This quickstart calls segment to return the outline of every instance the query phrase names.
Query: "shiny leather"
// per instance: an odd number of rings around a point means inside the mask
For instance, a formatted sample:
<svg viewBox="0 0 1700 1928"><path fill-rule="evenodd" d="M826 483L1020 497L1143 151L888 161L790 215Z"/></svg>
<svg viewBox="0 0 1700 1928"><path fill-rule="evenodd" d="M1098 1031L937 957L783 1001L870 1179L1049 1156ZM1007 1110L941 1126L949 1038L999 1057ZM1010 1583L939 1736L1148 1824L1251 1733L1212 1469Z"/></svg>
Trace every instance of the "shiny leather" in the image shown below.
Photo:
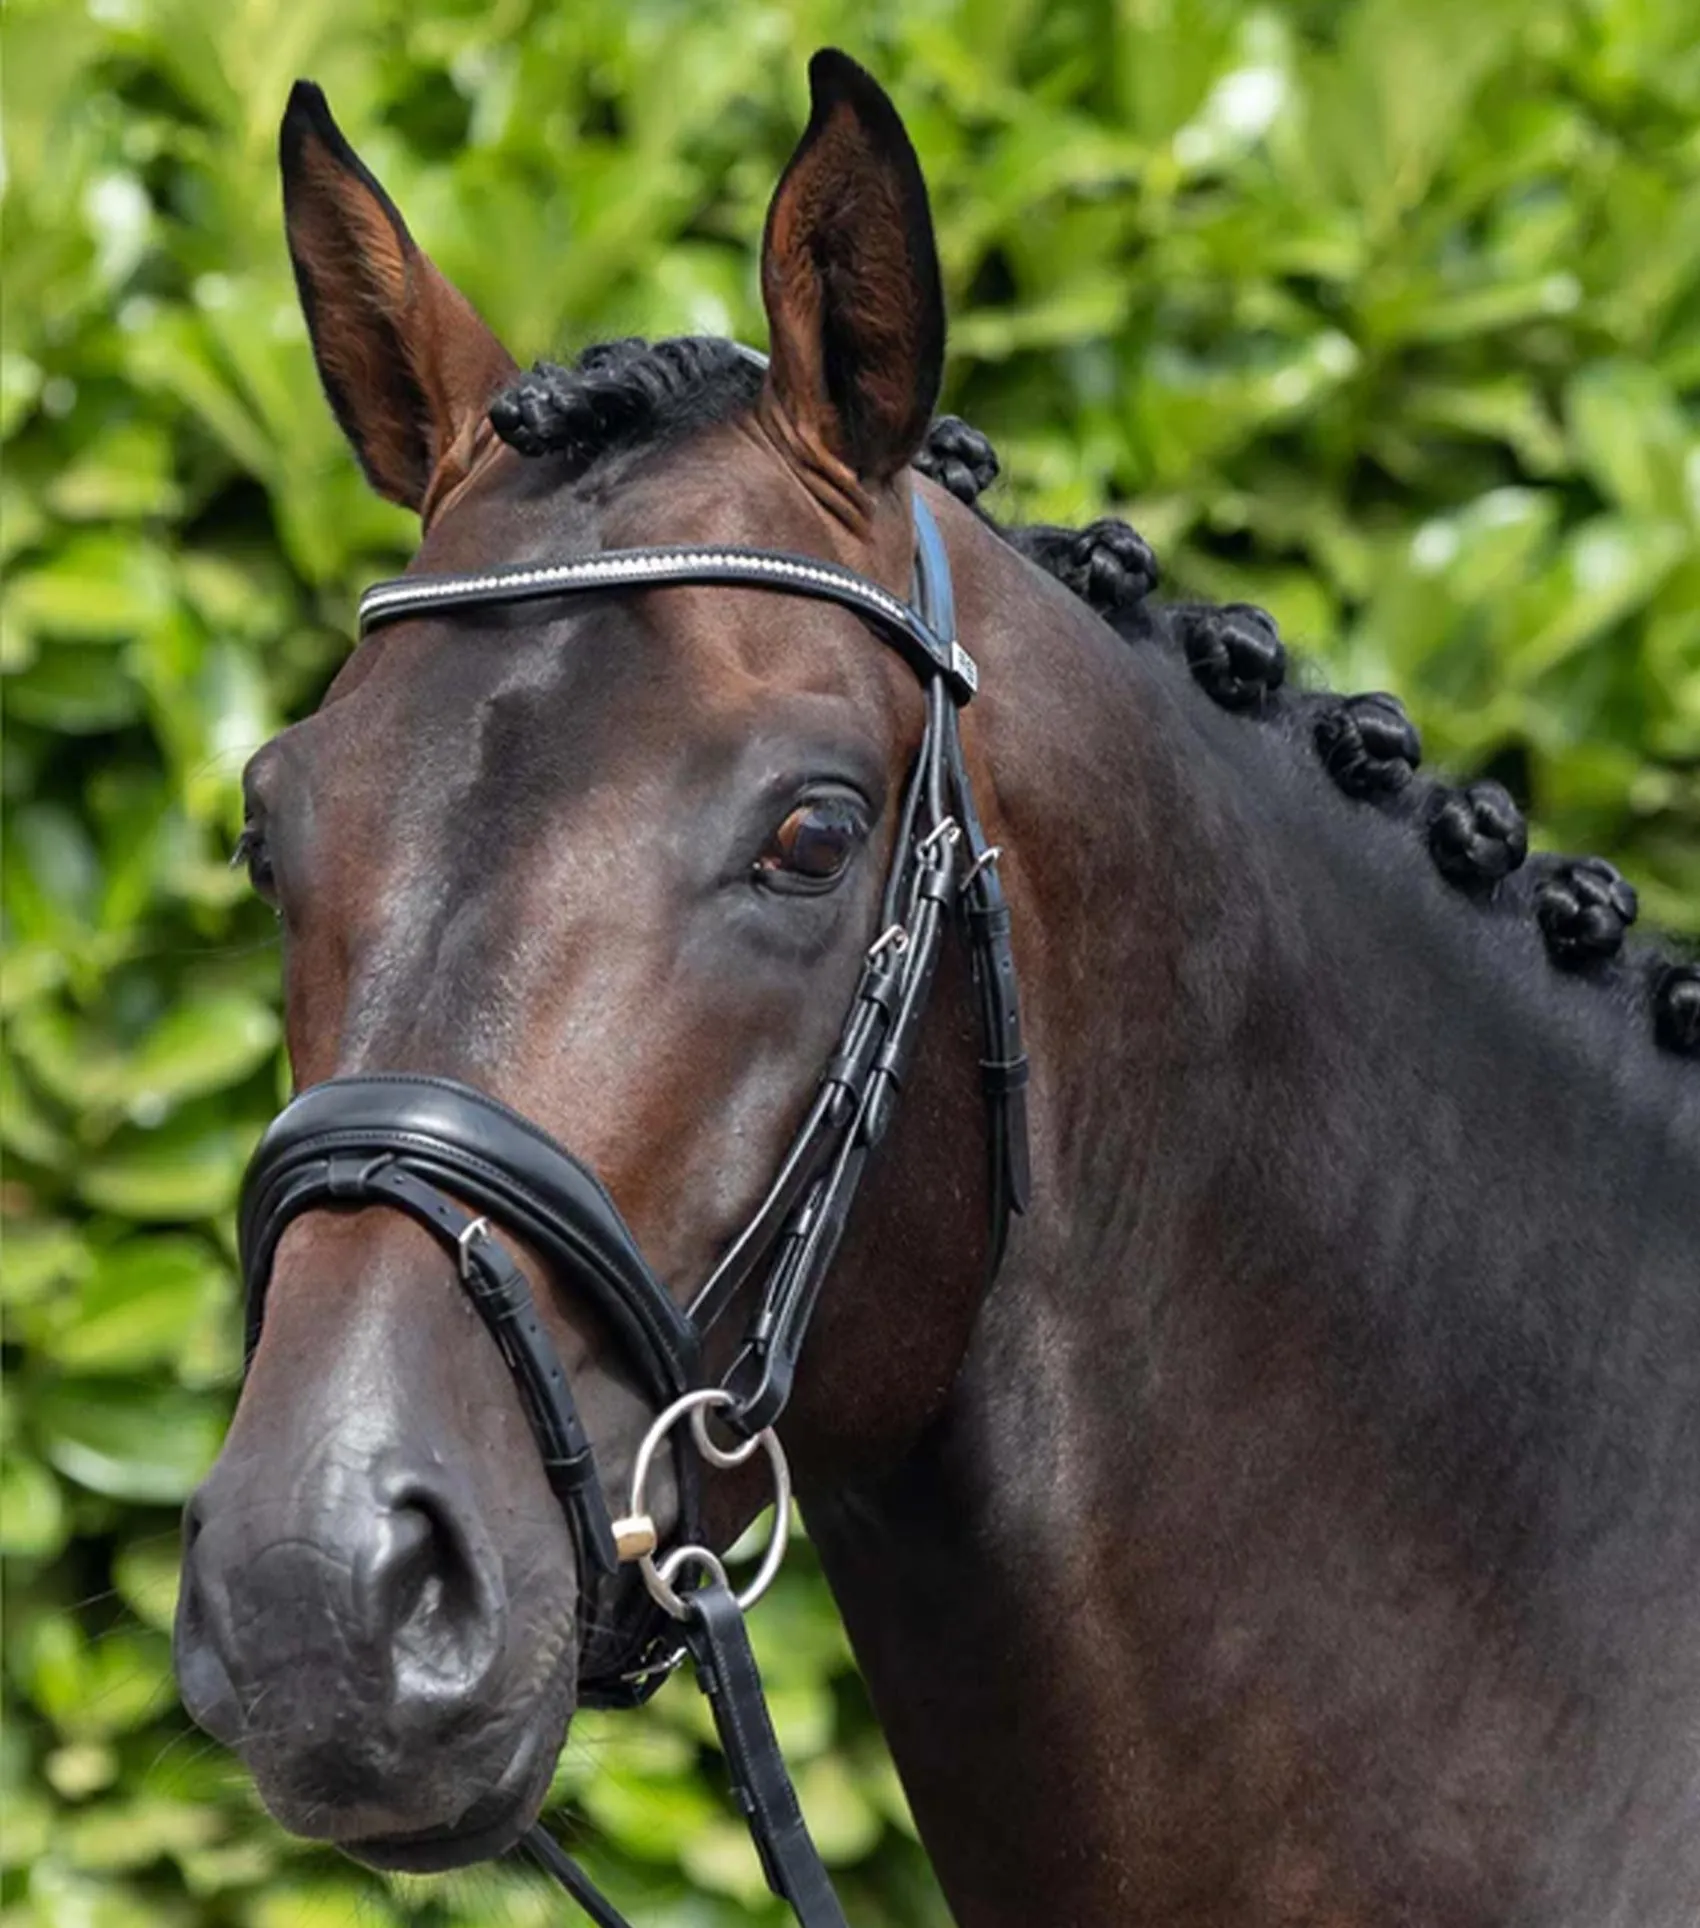
<svg viewBox="0 0 1700 1928"><path fill-rule="evenodd" d="M257 1344L271 1263L284 1223L277 1214L285 1189L304 1166L341 1154L392 1155L523 1238L563 1278L588 1291L643 1366L646 1378L663 1404L700 1381L700 1348L696 1330L651 1270L608 1192L594 1173L530 1120L470 1086L442 1078L396 1074L334 1078L302 1091L272 1123L254 1153L243 1191L240 1227L243 1273L249 1281L248 1342Z"/></svg>

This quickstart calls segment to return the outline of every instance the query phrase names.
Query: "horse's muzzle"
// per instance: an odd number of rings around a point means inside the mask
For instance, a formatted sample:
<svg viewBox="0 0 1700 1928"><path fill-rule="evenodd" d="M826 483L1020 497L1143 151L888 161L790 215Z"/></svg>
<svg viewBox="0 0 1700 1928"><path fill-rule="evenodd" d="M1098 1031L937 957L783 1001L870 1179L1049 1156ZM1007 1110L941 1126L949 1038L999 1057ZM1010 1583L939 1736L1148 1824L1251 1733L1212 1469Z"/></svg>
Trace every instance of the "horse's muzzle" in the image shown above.
<svg viewBox="0 0 1700 1928"><path fill-rule="evenodd" d="M518 1731L504 1712L517 1698L503 1678L510 1618L502 1564L471 1500L436 1456L397 1448L373 1464L329 1449L314 1456L282 1490L242 1458L226 1455L190 1503L176 1635L177 1668L186 1707L199 1725L244 1756L272 1812L296 1833L345 1841L453 1828L464 1819L470 1791L506 1785L520 1752ZM440 1787L432 1762L454 1760Z"/></svg>

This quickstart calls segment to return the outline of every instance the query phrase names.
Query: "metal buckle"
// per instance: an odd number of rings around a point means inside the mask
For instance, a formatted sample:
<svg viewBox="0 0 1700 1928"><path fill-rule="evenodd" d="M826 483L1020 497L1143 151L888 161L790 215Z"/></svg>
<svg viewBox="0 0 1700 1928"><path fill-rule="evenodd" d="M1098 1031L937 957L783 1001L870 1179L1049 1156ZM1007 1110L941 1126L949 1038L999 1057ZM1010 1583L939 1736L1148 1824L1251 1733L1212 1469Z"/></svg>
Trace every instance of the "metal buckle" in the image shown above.
<svg viewBox="0 0 1700 1928"><path fill-rule="evenodd" d="M1002 846L992 845L986 848L972 863L960 881L959 889L965 893L983 871L996 865L1003 855Z"/></svg>
<svg viewBox="0 0 1700 1928"><path fill-rule="evenodd" d="M916 855L923 859L930 858L941 843L955 846L962 834L960 826L955 818L947 815L916 845Z"/></svg>
<svg viewBox="0 0 1700 1928"><path fill-rule="evenodd" d="M899 956L908 948L910 939L906 928L900 923L894 923L886 928L872 943L866 953L866 963L873 964L889 949Z"/></svg>
<svg viewBox="0 0 1700 1928"><path fill-rule="evenodd" d="M471 1247L476 1243L486 1240L492 1235L492 1228L488 1219L481 1216L468 1223L455 1239L458 1256L459 1275L463 1284L469 1283L472 1275Z"/></svg>
<svg viewBox="0 0 1700 1928"><path fill-rule="evenodd" d="M718 1445L707 1432L708 1411L734 1406L733 1395L721 1388L704 1388L681 1395L657 1417L641 1443L633 1468L628 1514L613 1523L616 1543L632 1550L621 1555L637 1565L648 1594L670 1617L682 1621L688 1617L689 1607L671 1583L685 1566L697 1564L730 1589L721 1559L709 1549L687 1543L656 1562L656 1528L647 1508L645 1490L656 1453L680 1418L689 1414L695 1446L709 1464L726 1470L743 1465L759 1450L765 1451L773 1474L774 1514L768 1545L753 1581L737 1598L739 1609L748 1612L768 1590L784 1559L790 1528L791 1479L785 1454L770 1426L729 1449Z"/></svg>

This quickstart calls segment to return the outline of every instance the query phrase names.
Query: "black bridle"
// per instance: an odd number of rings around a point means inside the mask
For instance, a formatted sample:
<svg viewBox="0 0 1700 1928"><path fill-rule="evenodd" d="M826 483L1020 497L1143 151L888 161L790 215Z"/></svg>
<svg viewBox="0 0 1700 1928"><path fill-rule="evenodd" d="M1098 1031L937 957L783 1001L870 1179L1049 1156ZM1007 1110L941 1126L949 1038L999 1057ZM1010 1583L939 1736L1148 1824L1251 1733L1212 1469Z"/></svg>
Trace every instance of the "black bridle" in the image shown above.
<svg viewBox="0 0 1700 1928"><path fill-rule="evenodd" d="M949 564L932 513L916 494L913 602L829 561L746 548L644 548L467 575L407 576L368 589L360 605L361 634L416 615L681 584L729 584L832 600L859 615L917 671L927 703L922 741L905 792L879 920L847 1016L809 1109L760 1205L684 1309L654 1273L609 1195L589 1168L523 1116L459 1081L404 1074L337 1077L301 1092L266 1131L244 1182L240 1230L250 1360L259 1341L272 1262L287 1225L309 1209L391 1207L414 1219L454 1252L461 1281L513 1374L551 1483L573 1531L586 1588L608 1585L623 1560L638 1559L654 1604L580 1659L580 1701L594 1705L638 1705L689 1651L712 1702L737 1793L774 1892L789 1900L804 1928L842 1928L843 1916L805 1829L768 1720L738 1601L701 1539L696 1452L725 1465L764 1444L783 1475L783 1458L770 1430L789 1399L799 1352L871 1153L884 1136L912 1058L946 926L960 913L968 935L982 1036L981 1067L988 1112L991 1266L1000 1263L1011 1214L1025 1210L1029 1190L1024 1057L1007 903L972 797L958 721L978 682L974 663L957 639ZM531 1245L555 1279L585 1288L622 1339L661 1415L639 1460L671 1436L682 1546L657 1570L638 1477L630 1516L615 1523L563 1370L522 1271L491 1226ZM765 1264L739 1350L718 1387L706 1381L702 1340ZM622 1919L548 1836L532 1828L526 1846L604 1928L625 1928ZM713 1447L703 1423L708 1405L744 1444L735 1451ZM701 1569L702 1583L675 1594L669 1580L688 1563Z"/></svg>

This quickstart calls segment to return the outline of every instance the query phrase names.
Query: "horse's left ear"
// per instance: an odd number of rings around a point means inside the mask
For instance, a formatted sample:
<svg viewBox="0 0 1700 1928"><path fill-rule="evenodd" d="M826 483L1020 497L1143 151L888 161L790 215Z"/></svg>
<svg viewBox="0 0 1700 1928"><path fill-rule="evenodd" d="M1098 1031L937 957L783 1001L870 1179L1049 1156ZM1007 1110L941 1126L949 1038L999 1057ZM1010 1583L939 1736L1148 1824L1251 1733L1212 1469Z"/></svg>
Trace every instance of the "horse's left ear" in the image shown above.
<svg viewBox="0 0 1700 1928"><path fill-rule="evenodd" d="M767 402L812 456L826 455L865 483L884 483L905 467L922 443L940 390L945 334L944 305L927 195L919 163L896 109L877 83L845 54L828 48L810 62L812 117L775 193L767 218L760 274L771 336Z"/></svg>

